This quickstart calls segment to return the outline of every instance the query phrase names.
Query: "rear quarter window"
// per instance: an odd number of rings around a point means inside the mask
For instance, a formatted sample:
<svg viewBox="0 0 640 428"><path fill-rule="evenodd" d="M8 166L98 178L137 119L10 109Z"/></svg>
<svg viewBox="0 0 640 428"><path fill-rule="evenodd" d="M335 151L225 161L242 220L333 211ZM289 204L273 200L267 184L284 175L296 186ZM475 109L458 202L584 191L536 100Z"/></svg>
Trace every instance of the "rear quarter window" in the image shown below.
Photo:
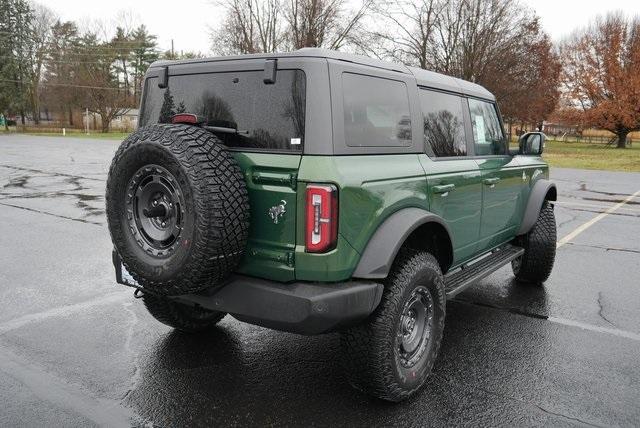
<svg viewBox="0 0 640 428"><path fill-rule="evenodd" d="M228 147L272 151L284 151L301 152L304 141L306 90L306 81L304 72L300 70L278 70L275 84L264 84L263 79L263 71L250 71L198 74L170 76L168 88L164 89L158 88L157 78L148 78L145 87L145 94L140 123L141 126L157 123L169 123L173 115L179 113L193 113L204 117L208 126L237 129L237 133L215 133Z"/></svg>
<svg viewBox="0 0 640 428"><path fill-rule="evenodd" d="M464 125L464 120L462 98L456 95L422 89L420 91L420 100L423 117L424 140L429 146L436 157L442 157L467 156L467 146Z"/></svg>
<svg viewBox="0 0 640 428"><path fill-rule="evenodd" d="M411 145L411 119L407 87L404 82L381 78L348 73L342 73L344 116L344 125L345 139L347 146L356 147L368 146L373 147L406 147Z"/></svg>

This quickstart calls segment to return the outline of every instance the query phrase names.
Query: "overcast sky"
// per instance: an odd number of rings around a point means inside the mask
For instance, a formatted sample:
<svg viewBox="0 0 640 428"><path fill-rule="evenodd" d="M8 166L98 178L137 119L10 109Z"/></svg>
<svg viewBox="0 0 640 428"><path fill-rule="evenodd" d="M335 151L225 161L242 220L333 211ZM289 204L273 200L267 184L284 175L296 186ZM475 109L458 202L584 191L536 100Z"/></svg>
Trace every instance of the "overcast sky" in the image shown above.
<svg viewBox="0 0 640 428"><path fill-rule="evenodd" d="M157 35L160 47L164 50L169 49L173 38L176 51L199 51L206 54L210 52L209 28L218 25L221 20L221 10L209 0L179 0L175 1L159 0L49 0L40 2L51 8L64 20L75 20L86 25L90 25L91 20L111 21L120 13L124 11L131 15L137 23L144 23L152 33ZM574 29L583 25L593 17L611 10L621 10L630 15L640 15L640 0L522 0L527 4L541 17L544 28L548 31L554 40L559 40Z"/></svg>

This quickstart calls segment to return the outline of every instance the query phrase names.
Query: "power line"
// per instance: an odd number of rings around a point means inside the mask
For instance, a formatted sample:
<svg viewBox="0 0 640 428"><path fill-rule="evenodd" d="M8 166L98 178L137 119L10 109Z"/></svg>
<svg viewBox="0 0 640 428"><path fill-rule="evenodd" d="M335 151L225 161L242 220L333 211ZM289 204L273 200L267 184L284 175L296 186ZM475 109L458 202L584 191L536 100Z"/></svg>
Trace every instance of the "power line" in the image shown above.
<svg viewBox="0 0 640 428"><path fill-rule="evenodd" d="M54 83L40 82L38 86L55 86L68 87L88 89L96 89L111 90L122 91L127 89L125 88L105 87L86 85L79 85L59 83ZM28 84L28 82L24 82L19 80L11 79L0 79L0 81L6 82L10 82L24 84Z"/></svg>
<svg viewBox="0 0 640 428"><path fill-rule="evenodd" d="M53 60L46 58L42 58L42 62L44 65L52 63L55 64L67 64L71 65L90 64L98 64L107 65L106 61L102 62L98 61L85 61L81 60L73 61L74 60L67 61ZM0 58L14 58L16 57L10 56L0 56ZM109 63L114 63L119 61L116 59Z"/></svg>

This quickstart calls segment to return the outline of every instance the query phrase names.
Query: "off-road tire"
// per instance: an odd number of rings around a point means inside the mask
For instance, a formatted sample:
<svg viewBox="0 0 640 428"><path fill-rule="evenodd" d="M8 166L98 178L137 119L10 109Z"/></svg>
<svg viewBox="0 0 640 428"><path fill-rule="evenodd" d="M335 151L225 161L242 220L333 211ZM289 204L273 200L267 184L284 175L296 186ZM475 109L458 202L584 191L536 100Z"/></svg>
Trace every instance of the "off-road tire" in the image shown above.
<svg viewBox="0 0 640 428"><path fill-rule="evenodd" d="M164 324L184 332L196 332L205 330L210 328L217 324L227 314L223 312L212 311L201 308L178 303L167 298L163 297L146 294L142 298L146 308L151 315L157 320Z"/></svg>
<svg viewBox="0 0 640 428"><path fill-rule="evenodd" d="M512 268L517 280L525 283L536 284L540 284L547 280L551 273L554 263L556 251L557 233L553 205L545 201L542 207L536 222L530 231L526 234L516 238L515 244L525 249L524 254L518 258L512 261Z"/></svg>
<svg viewBox="0 0 640 428"><path fill-rule="evenodd" d="M443 334L446 308L446 298L443 276L436 258L429 253L402 249L398 255L391 272L385 282L385 287L381 301L377 308L367 321L341 333L341 342L343 365L349 382L357 389L384 400L396 402L406 399L422 387L431 371L439 350ZM407 368L400 363L396 341L401 327L403 308L415 289L422 286L427 289L433 300L434 315L430 337L425 349L413 367Z"/></svg>
<svg viewBox="0 0 640 428"><path fill-rule="evenodd" d="M249 229L249 205L247 191L242 172L232 156L215 135L201 128L185 125L157 124L141 128L133 133L121 144L112 161L106 188L106 211L109 229L114 245L128 271L139 284L151 294L171 296L195 292L218 285L236 268L244 253ZM185 210L181 220L184 224L173 248L159 255L151 253L131 226L131 212L126 209L131 200L131 187L137 171L143 170L149 165L157 165L172 175L172 180L177 182Z"/></svg>

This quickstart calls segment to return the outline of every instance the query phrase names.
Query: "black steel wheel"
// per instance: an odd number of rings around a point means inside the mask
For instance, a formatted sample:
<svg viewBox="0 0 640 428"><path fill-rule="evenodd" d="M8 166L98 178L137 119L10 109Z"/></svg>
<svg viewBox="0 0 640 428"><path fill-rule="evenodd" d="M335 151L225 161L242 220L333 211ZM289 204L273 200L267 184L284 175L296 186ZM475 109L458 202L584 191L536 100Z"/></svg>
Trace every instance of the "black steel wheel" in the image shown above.
<svg viewBox="0 0 640 428"><path fill-rule="evenodd" d="M409 369L417 364L423 356L427 348L434 329L434 302L431 294L426 287L421 286L414 289L410 297L406 302L400 319L399 332L397 336L397 355L402 366Z"/></svg>
<svg viewBox="0 0 640 428"><path fill-rule="evenodd" d="M125 203L129 225L145 251L157 257L161 257L174 251L179 243L181 234L184 224L188 219L185 211L186 205L183 193L177 180L168 170L158 165L146 165L139 169L133 176L127 186L130 190L125 197Z"/></svg>
<svg viewBox="0 0 640 428"><path fill-rule="evenodd" d="M402 249L396 259L391 272L385 282L385 288L380 304L366 322L342 332L341 341L343 363L349 382L356 388L366 393L385 400L397 402L405 399L417 392L424 384L431 371L439 350L444 328L446 301L443 276L436 258L427 252Z"/></svg>

